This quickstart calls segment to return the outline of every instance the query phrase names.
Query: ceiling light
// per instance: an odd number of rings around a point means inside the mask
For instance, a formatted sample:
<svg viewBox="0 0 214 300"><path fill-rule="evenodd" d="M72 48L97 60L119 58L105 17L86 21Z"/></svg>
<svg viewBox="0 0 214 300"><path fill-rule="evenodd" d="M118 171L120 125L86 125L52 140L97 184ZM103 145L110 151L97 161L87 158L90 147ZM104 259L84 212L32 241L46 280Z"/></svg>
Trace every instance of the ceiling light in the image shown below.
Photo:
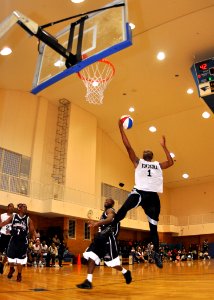
<svg viewBox="0 0 214 300"><path fill-rule="evenodd" d="M206 119L208 119L210 117L210 113L205 111L205 112L202 113L202 117Z"/></svg>
<svg viewBox="0 0 214 300"><path fill-rule="evenodd" d="M175 154L171 152L170 151L170 156L173 158L175 158Z"/></svg>
<svg viewBox="0 0 214 300"><path fill-rule="evenodd" d="M129 110L129 112L134 112L135 111L134 107L130 107Z"/></svg>
<svg viewBox="0 0 214 300"><path fill-rule="evenodd" d="M190 176L189 175L185 173L181 176L185 179L186 179Z"/></svg>
<svg viewBox="0 0 214 300"><path fill-rule="evenodd" d="M159 52L157 55L157 59L160 60L164 60L165 58L165 53L163 52Z"/></svg>
<svg viewBox="0 0 214 300"><path fill-rule="evenodd" d="M193 94L193 92L194 92L192 88L189 88L187 91L188 94Z"/></svg>
<svg viewBox="0 0 214 300"><path fill-rule="evenodd" d="M135 29L135 25L133 23L129 23L129 25L132 30Z"/></svg>
<svg viewBox="0 0 214 300"><path fill-rule="evenodd" d="M7 47L4 47L0 52L1 55L5 56L11 54L12 52L11 48Z"/></svg>
<svg viewBox="0 0 214 300"><path fill-rule="evenodd" d="M86 0L71 0L71 2L76 3L80 3Z"/></svg>
<svg viewBox="0 0 214 300"><path fill-rule="evenodd" d="M97 87L99 84L99 82L97 81L93 81L92 85L95 87Z"/></svg>
<svg viewBox="0 0 214 300"><path fill-rule="evenodd" d="M54 66L59 67L61 67L65 65L64 61L60 60L56 61L54 64Z"/></svg>
<svg viewBox="0 0 214 300"><path fill-rule="evenodd" d="M157 131L156 127L152 126L150 126L149 129L150 132L156 132Z"/></svg>

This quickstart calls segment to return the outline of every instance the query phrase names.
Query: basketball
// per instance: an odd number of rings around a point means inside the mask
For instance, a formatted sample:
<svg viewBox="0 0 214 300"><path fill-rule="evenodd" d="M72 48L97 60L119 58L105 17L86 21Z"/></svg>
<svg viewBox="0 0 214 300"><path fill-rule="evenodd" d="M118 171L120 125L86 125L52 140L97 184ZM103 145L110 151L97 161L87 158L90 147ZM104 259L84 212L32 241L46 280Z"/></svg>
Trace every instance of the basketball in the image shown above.
<svg viewBox="0 0 214 300"><path fill-rule="evenodd" d="M131 128L133 124L133 119L129 116L131 115L123 115L122 117L121 115L120 121L122 122L124 129L129 129Z"/></svg>

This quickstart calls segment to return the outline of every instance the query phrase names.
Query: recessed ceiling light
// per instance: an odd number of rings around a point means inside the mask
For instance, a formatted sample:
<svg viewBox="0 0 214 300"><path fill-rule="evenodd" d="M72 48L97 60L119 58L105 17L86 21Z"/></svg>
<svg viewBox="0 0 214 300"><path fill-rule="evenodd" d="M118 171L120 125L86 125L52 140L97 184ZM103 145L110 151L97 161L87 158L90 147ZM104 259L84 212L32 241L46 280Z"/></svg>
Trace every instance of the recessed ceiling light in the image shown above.
<svg viewBox="0 0 214 300"><path fill-rule="evenodd" d="M71 2L76 3L80 3L86 0L71 0Z"/></svg>
<svg viewBox="0 0 214 300"><path fill-rule="evenodd" d="M135 25L133 23L129 23L129 25L132 30L135 29Z"/></svg>
<svg viewBox="0 0 214 300"><path fill-rule="evenodd" d="M134 107L130 107L129 110L129 112L134 112L135 111Z"/></svg>
<svg viewBox="0 0 214 300"><path fill-rule="evenodd" d="M7 47L4 47L0 52L1 55L5 56L11 54L12 52L11 48Z"/></svg>
<svg viewBox="0 0 214 300"><path fill-rule="evenodd" d="M160 60L164 60L165 58L165 53L163 52L159 52L157 55L157 59Z"/></svg>
<svg viewBox="0 0 214 300"><path fill-rule="evenodd" d="M54 63L54 66L59 67L61 67L65 65L64 61L63 61L59 59L59 60Z"/></svg>
<svg viewBox="0 0 214 300"><path fill-rule="evenodd" d="M156 127L152 126L150 126L149 129L150 132L156 132L157 131Z"/></svg>
<svg viewBox="0 0 214 300"><path fill-rule="evenodd" d="M187 91L188 94L193 94L193 92L194 92L192 88L189 88Z"/></svg>
<svg viewBox="0 0 214 300"><path fill-rule="evenodd" d="M92 85L95 87L97 87L99 84L99 82L97 81L93 81Z"/></svg>
<svg viewBox="0 0 214 300"><path fill-rule="evenodd" d="M185 179L189 178L189 175L186 173L185 173L181 176Z"/></svg>
<svg viewBox="0 0 214 300"><path fill-rule="evenodd" d="M170 151L170 156L173 158L175 158L175 154L171 152Z"/></svg>
<svg viewBox="0 0 214 300"><path fill-rule="evenodd" d="M210 117L210 113L205 111L205 112L202 113L202 117L206 119L208 119Z"/></svg>

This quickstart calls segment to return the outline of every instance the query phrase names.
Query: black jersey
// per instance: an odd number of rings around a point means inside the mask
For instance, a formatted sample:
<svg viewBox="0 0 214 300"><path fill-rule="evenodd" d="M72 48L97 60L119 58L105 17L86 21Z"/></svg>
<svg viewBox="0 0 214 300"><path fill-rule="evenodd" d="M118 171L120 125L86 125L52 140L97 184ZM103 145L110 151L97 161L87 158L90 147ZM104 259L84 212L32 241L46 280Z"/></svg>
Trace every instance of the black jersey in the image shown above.
<svg viewBox="0 0 214 300"><path fill-rule="evenodd" d="M29 227L28 225L29 221L29 217L26 215L22 217L21 218L18 214L14 214L11 226L12 229L11 232L12 237L19 239L25 239L28 235L29 231Z"/></svg>
<svg viewBox="0 0 214 300"><path fill-rule="evenodd" d="M99 232L103 233L101 234L109 233L113 234L116 237L118 235L120 226L120 222L114 222L114 220L111 222L113 223L101 225L99 228ZM106 211L104 211L100 218L100 220L104 220L108 218L107 217ZM109 208L113 210L115 214L116 214L115 210L113 208Z"/></svg>

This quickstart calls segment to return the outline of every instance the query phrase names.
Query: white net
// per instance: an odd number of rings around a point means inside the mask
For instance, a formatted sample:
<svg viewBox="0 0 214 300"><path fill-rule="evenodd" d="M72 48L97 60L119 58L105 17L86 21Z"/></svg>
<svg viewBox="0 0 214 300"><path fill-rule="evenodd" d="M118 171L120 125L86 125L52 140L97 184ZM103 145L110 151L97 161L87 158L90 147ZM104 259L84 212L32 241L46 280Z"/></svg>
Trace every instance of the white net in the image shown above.
<svg viewBox="0 0 214 300"><path fill-rule="evenodd" d="M105 89L112 79L113 76L115 72L114 65L105 59L102 59L86 67L78 73L78 75L83 82L86 87L87 92L85 97L87 102L94 104L101 104L103 103L104 93Z"/></svg>

